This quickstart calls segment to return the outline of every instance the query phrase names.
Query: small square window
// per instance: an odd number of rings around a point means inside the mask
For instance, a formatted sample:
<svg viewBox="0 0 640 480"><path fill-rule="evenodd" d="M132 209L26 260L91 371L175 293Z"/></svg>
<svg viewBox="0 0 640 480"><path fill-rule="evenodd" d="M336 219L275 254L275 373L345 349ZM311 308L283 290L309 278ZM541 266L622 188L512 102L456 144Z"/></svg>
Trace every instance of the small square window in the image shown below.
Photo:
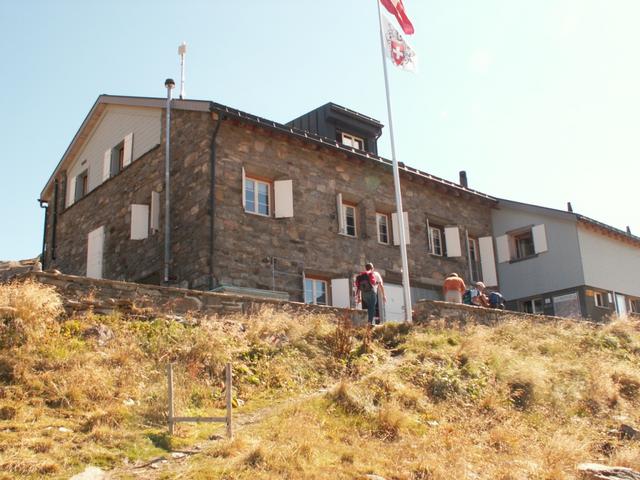
<svg viewBox="0 0 640 480"><path fill-rule="evenodd" d="M341 143L346 146L347 146L361 150L364 150L364 139L360 138L344 132L341 135Z"/></svg>
<svg viewBox="0 0 640 480"><path fill-rule="evenodd" d="M542 299L533 299L526 301L522 302L522 311L526 313L535 314L542 314L544 310L544 305Z"/></svg>
<svg viewBox="0 0 640 480"><path fill-rule="evenodd" d="M636 313L640 313L640 299L631 299L630 302L631 312Z"/></svg>
<svg viewBox="0 0 640 480"><path fill-rule="evenodd" d="M603 293L601 292L594 292L594 302L596 307L606 307Z"/></svg>
<svg viewBox="0 0 640 480"><path fill-rule="evenodd" d="M327 297L327 283L325 280L307 277L305 278L304 293L304 300L306 304L326 305L328 304Z"/></svg>
<svg viewBox="0 0 640 480"><path fill-rule="evenodd" d="M266 216L270 216L271 207L270 209L271 186L270 183L253 178L247 177L245 179L244 188L245 212Z"/></svg>
<svg viewBox="0 0 640 480"><path fill-rule="evenodd" d="M535 251L532 233L530 229L527 231L513 236L513 239L515 247L515 258L520 259L535 255Z"/></svg>
<svg viewBox="0 0 640 480"><path fill-rule="evenodd" d="M378 238L378 242L384 244L389 244L389 215L381 213L376 213L377 232Z"/></svg>

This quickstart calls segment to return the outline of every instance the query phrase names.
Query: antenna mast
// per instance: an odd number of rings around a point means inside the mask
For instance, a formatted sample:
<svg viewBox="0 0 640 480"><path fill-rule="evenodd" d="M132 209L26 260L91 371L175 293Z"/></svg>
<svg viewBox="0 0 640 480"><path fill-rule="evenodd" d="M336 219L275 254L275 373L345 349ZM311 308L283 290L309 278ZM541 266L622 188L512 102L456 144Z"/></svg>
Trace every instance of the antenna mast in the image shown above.
<svg viewBox="0 0 640 480"><path fill-rule="evenodd" d="M183 41L180 45L178 49L178 53L180 57L181 73L180 87L180 91L179 98L183 99L185 95L184 87L185 85L185 75L184 64L187 44Z"/></svg>

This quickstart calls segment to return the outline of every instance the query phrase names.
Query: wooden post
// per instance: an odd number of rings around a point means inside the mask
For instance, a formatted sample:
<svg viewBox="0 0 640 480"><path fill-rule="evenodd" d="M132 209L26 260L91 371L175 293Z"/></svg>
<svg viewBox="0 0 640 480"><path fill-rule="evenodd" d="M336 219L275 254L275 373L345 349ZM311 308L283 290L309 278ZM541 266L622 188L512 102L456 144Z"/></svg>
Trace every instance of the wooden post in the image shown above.
<svg viewBox="0 0 640 480"><path fill-rule="evenodd" d="M232 423L232 376L231 363L227 363L225 370L225 376L226 398L226 412L227 434L228 438L232 438L233 434Z"/></svg>
<svg viewBox="0 0 640 480"><path fill-rule="evenodd" d="M168 383L168 422L169 434L172 435L174 434L174 413L173 390L173 370L171 362L167 367Z"/></svg>

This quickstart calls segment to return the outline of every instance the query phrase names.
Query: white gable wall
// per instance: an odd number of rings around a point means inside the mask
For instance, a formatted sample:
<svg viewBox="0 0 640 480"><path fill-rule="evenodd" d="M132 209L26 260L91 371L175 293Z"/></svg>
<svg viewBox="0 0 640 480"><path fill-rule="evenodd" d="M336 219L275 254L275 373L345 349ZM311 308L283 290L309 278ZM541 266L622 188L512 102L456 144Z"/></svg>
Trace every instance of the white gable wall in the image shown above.
<svg viewBox="0 0 640 480"><path fill-rule="evenodd" d="M88 192L103 183L104 160L105 151L118 145L128 134L133 133L133 144L132 157L134 161L155 146L161 143L161 125L162 113L161 109L110 105L106 109L102 118L77 156L73 164L67 171L67 176L69 180L88 168L89 172L88 181ZM67 193L67 205L70 205L70 194Z"/></svg>
<svg viewBox="0 0 640 480"><path fill-rule="evenodd" d="M605 235L578 224L578 235L585 276L585 283L591 286L634 296L640 296L640 246L635 246Z"/></svg>

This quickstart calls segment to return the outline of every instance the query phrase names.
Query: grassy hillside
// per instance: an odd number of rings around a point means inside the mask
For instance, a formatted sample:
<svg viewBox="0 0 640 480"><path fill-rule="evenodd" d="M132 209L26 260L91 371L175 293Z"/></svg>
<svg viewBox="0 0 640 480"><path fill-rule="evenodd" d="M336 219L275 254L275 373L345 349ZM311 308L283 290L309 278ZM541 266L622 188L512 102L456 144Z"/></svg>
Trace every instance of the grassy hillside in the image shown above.
<svg viewBox="0 0 640 480"><path fill-rule="evenodd" d="M576 479L575 464L588 460L640 469L640 441L620 438L620 424L640 425L640 328L637 323L617 322L598 328L573 322L539 325L515 320L492 328L475 326L459 331L436 325L422 326L388 325L372 331L348 328L328 316L296 316L268 309L255 316L179 323L171 320L140 321L117 317L64 318L58 296L49 288L31 283L0 286L0 478L66 478L92 464L112 470L113 478L220 478L232 479L303 478L359 478L372 473L391 479ZM175 362L176 412L182 415L222 415L224 403L223 366L228 360L233 363L236 436L225 440L223 424L180 424L174 437L166 434L166 364ZM163 456L167 462L152 462Z"/></svg>

